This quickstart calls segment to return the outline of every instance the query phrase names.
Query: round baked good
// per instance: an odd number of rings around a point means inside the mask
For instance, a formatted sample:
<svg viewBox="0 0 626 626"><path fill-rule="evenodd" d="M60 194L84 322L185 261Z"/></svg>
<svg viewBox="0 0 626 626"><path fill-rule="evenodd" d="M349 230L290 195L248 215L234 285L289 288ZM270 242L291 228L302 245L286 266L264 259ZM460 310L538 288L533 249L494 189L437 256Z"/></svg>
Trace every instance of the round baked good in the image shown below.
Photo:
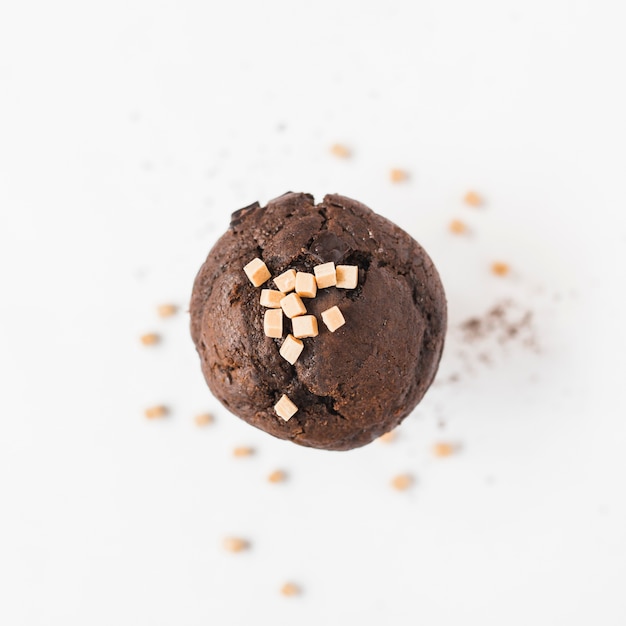
<svg viewBox="0 0 626 626"><path fill-rule="evenodd" d="M364 445L397 426L417 405L434 379L442 352L446 329L446 299L437 270L424 249L402 229L358 202L332 193L317 205L310 194L290 192L271 201L263 208L257 203L233 213L229 230L217 241L195 279L190 308L192 337L200 357L203 372L210 389L226 408L247 422L275 436L304 446L332 450L346 450ZM263 288L278 291L274 279L291 269L308 274L326 270L331 283L333 267L358 266L358 282L353 288L331 286L317 289L316 297L301 297L307 315L314 315L320 334L293 341L294 321L276 308L272 320L282 319L283 331L280 338L268 337L263 330L266 308L259 303ZM337 306L346 322L331 332L324 321L332 308ZM293 365L279 353L286 340L285 356L294 359L287 346L301 351ZM288 292L269 294L274 307ZM343 280L352 270L339 270ZM325 285L321 273L317 282ZM258 285L252 283L244 267Z"/></svg>

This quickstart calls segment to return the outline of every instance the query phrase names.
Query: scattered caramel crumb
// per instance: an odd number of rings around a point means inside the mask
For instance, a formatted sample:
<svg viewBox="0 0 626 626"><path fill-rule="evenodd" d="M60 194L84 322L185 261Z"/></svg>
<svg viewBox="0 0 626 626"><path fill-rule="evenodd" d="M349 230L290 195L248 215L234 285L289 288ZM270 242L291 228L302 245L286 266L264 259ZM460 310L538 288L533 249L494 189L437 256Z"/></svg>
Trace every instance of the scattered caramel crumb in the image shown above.
<svg viewBox="0 0 626 626"><path fill-rule="evenodd" d="M401 474L394 477L391 482L391 486L395 489L399 491L404 491L408 489L413 485L414 481L413 477L408 474Z"/></svg>
<svg viewBox="0 0 626 626"><path fill-rule="evenodd" d="M286 473L282 470L275 470L268 475L268 481L271 483L279 483L284 482L288 479Z"/></svg>
<svg viewBox="0 0 626 626"><path fill-rule="evenodd" d="M351 151L348 147L343 144L336 143L331 146L330 151L334 156L341 158L349 158L351 155Z"/></svg>
<svg viewBox="0 0 626 626"><path fill-rule="evenodd" d="M396 183L404 182L409 179L409 173L405 170L395 168L390 170L389 174L391 182Z"/></svg>
<svg viewBox="0 0 626 626"><path fill-rule="evenodd" d="M507 263L501 262L494 262L491 266L492 273L498 276L506 276L510 271L510 267Z"/></svg>
<svg viewBox="0 0 626 626"><path fill-rule="evenodd" d="M255 454L255 449L251 447L237 447L233 449L233 456L238 458L247 457L251 456Z"/></svg>
<svg viewBox="0 0 626 626"><path fill-rule="evenodd" d="M164 417L169 414L169 410L166 406L162 405L154 405L156 406L149 407L145 409L144 413L147 418L152 419Z"/></svg>
<svg viewBox="0 0 626 626"><path fill-rule="evenodd" d="M170 317L174 315L178 312L178 306L174 304L168 303L166 304L162 304L157 307L157 313L159 317L164 318Z"/></svg>
<svg viewBox="0 0 626 626"><path fill-rule="evenodd" d="M455 219L449 223L449 229L452 233L457 234L462 234L467 232L467 227L465 223L459 220Z"/></svg>
<svg viewBox="0 0 626 626"><path fill-rule="evenodd" d="M451 456L457 452L460 446L449 442L439 442L433 445L433 454L439 458L443 458Z"/></svg>
<svg viewBox="0 0 626 626"><path fill-rule="evenodd" d="M235 537L226 537L223 541L223 547L226 551L230 552L235 553L241 552L250 548L250 543L246 540L241 538Z"/></svg>
<svg viewBox="0 0 626 626"><path fill-rule="evenodd" d="M465 195L463 199L466 204L473 207L479 207L483 205L483 199L481 195L474 191L470 190Z"/></svg>
<svg viewBox="0 0 626 626"><path fill-rule="evenodd" d="M206 426L214 422L214 418L212 414L208 413L203 413L195 416L194 421L197 426L201 427Z"/></svg>
<svg viewBox="0 0 626 626"><path fill-rule="evenodd" d="M300 595L302 591L300 587L295 584L291 582L286 582L282 587L280 591L282 595L289 597Z"/></svg>
<svg viewBox="0 0 626 626"><path fill-rule="evenodd" d="M378 440L384 443L390 443L396 439L397 435L394 429L378 437Z"/></svg>
<svg viewBox="0 0 626 626"><path fill-rule="evenodd" d="M148 333L141 336L140 340L143 346L150 346L158 344L162 338L156 333Z"/></svg>

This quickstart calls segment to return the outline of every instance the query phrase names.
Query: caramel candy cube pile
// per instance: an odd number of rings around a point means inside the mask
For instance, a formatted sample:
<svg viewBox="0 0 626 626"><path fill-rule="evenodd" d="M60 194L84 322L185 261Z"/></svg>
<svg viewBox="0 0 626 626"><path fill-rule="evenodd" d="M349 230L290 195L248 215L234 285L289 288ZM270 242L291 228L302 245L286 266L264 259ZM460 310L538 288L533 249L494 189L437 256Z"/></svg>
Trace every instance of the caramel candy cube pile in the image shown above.
<svg viewBox="0 0 626 626"><path fill-rule="evenodd" d="M314 337L318 335L318 325L317 320L314 315L305 315L293 318L292 322L293 336L297 338L303 338Z"/></svg>
<svg viewBox="0 0 626 626"><path fill-rule="evenodd" d="M279 290L283 293L288 293L294 290L296 282L296 271L293 269L289 269L278 276L274 279L274 283Z"/></svg>
<svg viewBox="0 0 626 626"><path fill-rule="evenodd" d="M265 288L261 290L259 305L266 307L263 320L264 333L267 337L282 339L284 327L283 314L291 320L292 331L283 342L279 350L279 355L292 365L296 363L304 348L302 339L316 337L319 333L318 321L315 315L308 314L302 298L315 298L319 289L336 286L341 289L354 289L358 286L359 268L355 265L340 265L336 267L333 262L326 262L313 267L313 273L288 269L273 279L276 289ZM255 287L260 287L272 277L264 261L257 257L244 266L244 272ZM346 323L339 306L334 306L321 313L322 320L330 332L334 332ZM274 407L276 414L286 423L299 409L284 393ZM235 545L236 539L232 539L233 544L228 549L236 551L244 549L243 544ZM236 450L235 455L242 456L243 452Z"/></svg>
<svg viewBox="0 0 626 626"><path fill-rule="evenodd" d="M280 355L292 365L297 361L304 347L303 342L292 335L288 334L280 349Z"/></svg>
<svg viewBox="0 0 626 626"><path fill-rule="evenodd" d="M337 281L335 266L333 262L328 262L314 267L314 272L318 288L326 288L336 285Z"/></svg>
<svg viewBox="0 0 626 626"><path fill-rule="evenodd" d="M317 284L315 276L313 274L302 272L296 272L295 291L300 297L315 298L317 291Z"/></svg>
<svg viewBox="0 0 626 626"><path fill-rule="evenodd" d="M337 306L334 306L329 309L321 313L322 319L324 323L327 327L330 332L334 332L340 327L345 324L345 320L340 310Z"/></svg>
<svg viewBox="0 0 626 626"><path fill-rule="evenodd" d="M250 262L243 268L250 281L255 287L259 287L269 279L271 275L266 265L261 259L257 257Z"/></svg>
<svg viewBox="0 0 626 626"><path fill-rule="evenodd" d="M287 317L291 319L306 313L306 308L301 299L296 293L290 293L290 294L282 298L280 302L281 307Z"/></svg>
<svg viewBox="0 0 626 626"><path fill-rule="evenodd" d="M268 289L262 289L260 299L260 304L265 307L277 309L281 307L280 302L284 295L279 291Z"/></svg>
<svg viewBox="0 0 626 626"><path fill-rule="evenodd" d="M287 397L284 393L274 407L275 413L285 421L287 421L298 411L298 407Z"/></svg>
<svg viewBox="0 0 626 626"><path fill-rule="evenodd" d="M264 318L264 332L266 336L274 338L281 338L283 333L283 313L281 309L269 309L265 311Z"/></svg>
<svg viewBox="0 0 626 626"><path fill-rule="evenodd" d="M338 265L336 268L336 288L353 289L357 287L358 281L358 266L346 265Z"/></svg>

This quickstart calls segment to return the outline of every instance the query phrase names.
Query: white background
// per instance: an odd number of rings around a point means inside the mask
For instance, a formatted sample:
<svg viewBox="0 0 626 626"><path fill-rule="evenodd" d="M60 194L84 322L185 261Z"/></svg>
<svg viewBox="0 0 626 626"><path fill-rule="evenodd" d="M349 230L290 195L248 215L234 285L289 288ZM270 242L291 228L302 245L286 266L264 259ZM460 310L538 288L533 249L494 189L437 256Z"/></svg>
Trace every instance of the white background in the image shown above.
<svg viewBox="0 0 626 626"><path fill-rule="evenodd" d="M6 2L0 6L0 621L4 625L398 624L506 626L565 624L614 626L626 624L626 413L624 409L626 190L625 4L617 0L560 0L236 2L188 1ZM400 429L397 440L347 453L316 452L273 439L230 416L207 392L188 333L186 308L194 275L234 210L289 190L351 195L402 225L426 247L438 265L448 293L451 330L439 380L461 371L456 385L438 384ZM462 364L458 324L505 298L533 312L539 354L518 343L487 346L492 363ZM252 550L235 556L222 551L222 537L235 534L251 540ZM462 443L463 451L449 459L434 459L430 448L440 439ZM410 472L418 479L411 491L396 493L388 483L398 472ZM147 421L142 410L160 402L172 407L167 420ZM460 201L470 187L485 195L486 206L472 210ZM184 310L169 320L158 319L154 307L173 300ZM162 333L163 345L146 350L137 338L148 330ZM466 238L446 232L451 218L463 219L472 229ZM488 271L493 260L510 262L512 274L502 280ZM341 161L328 152L335 141L351 146L353 158ZM289 579L303 587L301 597L285 599L278 590ZM201 430L192 423L195 413L213 411L216 424ZM412 179L401 185L388 182L390 167L406 168ZM269 485L265 476L279 466L291 475L284 485ZM246 460L231 457L236 445L252 445L258 454Z"/></svg>

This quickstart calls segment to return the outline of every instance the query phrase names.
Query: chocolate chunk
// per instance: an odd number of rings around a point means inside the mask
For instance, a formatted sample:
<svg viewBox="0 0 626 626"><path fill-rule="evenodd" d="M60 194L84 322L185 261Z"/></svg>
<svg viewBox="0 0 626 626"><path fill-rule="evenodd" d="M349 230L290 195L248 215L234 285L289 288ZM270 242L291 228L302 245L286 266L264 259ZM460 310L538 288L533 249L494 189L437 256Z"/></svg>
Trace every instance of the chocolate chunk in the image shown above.
<svg viewBox="0 0 626 626"><path fill-rule="evenodd" d="M232 213L231 218L230 224L229 228L233 229L232 228L239 225L244 219L255 211L260 208L260 204L258 202L254 202L254 203L246 207L240 209Z"/></svg>
<svg viewBox="0 0 626 626"><path fill-rule="evenodd" d="M343 260L353 250L349 245L335 234L329 231L324 231L316 236L310 246L308 252L315 258L323 263L332 262L336 264Z"/></svg>

